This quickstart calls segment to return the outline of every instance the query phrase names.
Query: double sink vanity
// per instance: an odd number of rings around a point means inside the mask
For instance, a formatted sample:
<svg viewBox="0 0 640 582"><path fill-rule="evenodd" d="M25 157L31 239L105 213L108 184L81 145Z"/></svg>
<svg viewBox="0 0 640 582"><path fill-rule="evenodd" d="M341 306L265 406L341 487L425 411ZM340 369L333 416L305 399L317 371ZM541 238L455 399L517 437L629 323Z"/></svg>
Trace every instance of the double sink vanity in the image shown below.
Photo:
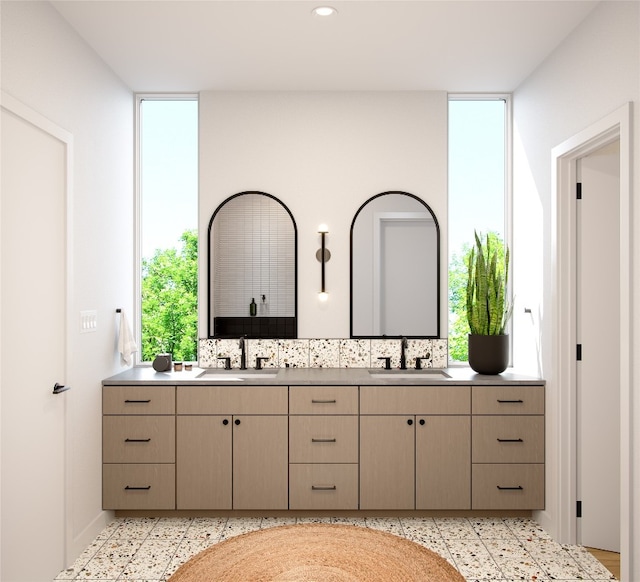
<svg viewBox="0 0 640 582"><path fill-rule="evenodd" d="M269 368L258 370L195 369L191 371L160 373L138 366L103 381L103 508L122 512L252 512L258 514L297 512L456 511L528 511L544 508L544 381L508 373L497 376L478 376L467 368L400 370L352 368Z"/></svg>

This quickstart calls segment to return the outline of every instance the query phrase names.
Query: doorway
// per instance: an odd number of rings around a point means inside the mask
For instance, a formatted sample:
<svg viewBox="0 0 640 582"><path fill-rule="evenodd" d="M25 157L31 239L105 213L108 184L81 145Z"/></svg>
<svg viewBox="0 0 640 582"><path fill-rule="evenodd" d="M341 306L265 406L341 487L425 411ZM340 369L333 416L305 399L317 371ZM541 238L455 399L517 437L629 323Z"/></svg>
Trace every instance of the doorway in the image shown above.
<svg viewBox="0 0 640 582"><path fill-rule="evenodd" d="M576 374L577 420L577 501L579 508L577 519L577 542L583 546L616 552L620 552L620 374L617 366L605 364L616 362L620 349L620 258L619 235L620 195L620 140L618 139L576 160L577 182L580 186L576 211L576 310L576 333L579 350Z"/></svg>
<svg viewBox="0 0 640 582"><path fill-rule="evenodd" d="M620 560L622 579L628 581L637 570L633 555L632 534L634 528L632 474L632 433L631 364L632 360L631 275L631 104L627 103L591 126L552 149L552 179L553 193L551 249L554 265L551 287L555 299L552 312L553 348L553 369L548 381L552 390L549 394L548 456L550 461L548 491L552 491L556 506L553 514L540 516L543 521L548 519L560 543L578 543L577 513L578 507L578 364L577 359L578 329L576 304L578 272L576 256L577 226L576 195L577 161L618 140L620 145L619 178L619 210L616 217L617 229L612 237L618 250L619 268L619 307L618 352L611 361L601 362L603 369L615 368L619 373L619 424L615 434L620 446L619 482Z"/></svg>

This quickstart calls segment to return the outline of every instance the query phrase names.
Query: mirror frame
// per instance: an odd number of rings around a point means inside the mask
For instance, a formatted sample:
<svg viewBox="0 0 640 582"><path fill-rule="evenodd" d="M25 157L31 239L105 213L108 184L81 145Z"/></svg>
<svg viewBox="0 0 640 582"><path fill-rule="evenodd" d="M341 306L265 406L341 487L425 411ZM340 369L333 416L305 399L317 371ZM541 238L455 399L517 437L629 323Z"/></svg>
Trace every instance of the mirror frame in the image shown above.
<svg viewBox="0 0 640 582"><path fill-rule="evenodd" d="M260 191L251 190L240 192L230 196L220 203L212 215L208 225L207 248L207 335L210 340L215 338L213 326L214 318L212 311L212 283L211 279L212 265L211 241L214 221L217 215L220 211L227 203L236 198L244 195L255 194L264 196L270 198L279 204L286 211L290 218L294 229L294 301L295 337L298 338L298 236L297 225L292 213L288 207L283 202L273 195Z"/></svg>
<svg viewBox="0 0 640 582"><path fill-rule="evenodd" d="M438 221L435 214L429 205L416 195L402 191L387 191L375 195L365 201L359 208L355 214L351 224L350 233L350 338L355 339L369 339L398 338L405 337L411 339L440 339L441 335L441 326L440 322L441 308L441 302L440 273L441 267L440 246L440 230ZM436 229L436 250L437 254L436 261L437 274L436 283L438 291L437 296L436 314L437 320L436 335L407 335L403 336L379 335L355 335L353 327L353 295L354 291L353 270L353 242L354 228L357 219L361 211L370 203L379 198L388 195L403 195L414 199L427 209L433 219Z"/></svg>

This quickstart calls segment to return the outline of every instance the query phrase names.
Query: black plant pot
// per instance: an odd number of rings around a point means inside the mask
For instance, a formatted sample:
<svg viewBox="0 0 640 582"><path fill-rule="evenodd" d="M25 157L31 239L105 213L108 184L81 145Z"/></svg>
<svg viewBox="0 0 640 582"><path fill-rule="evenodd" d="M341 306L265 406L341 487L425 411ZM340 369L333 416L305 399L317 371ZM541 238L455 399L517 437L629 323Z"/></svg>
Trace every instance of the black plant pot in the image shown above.
<svg viewBox="0 0 640 582"><path fill-rule="evenodd" d="M468 334L468 361L471 368L479 374L494 375L502 373L507 368L509 361L509 335L480 335Z"/></svg>

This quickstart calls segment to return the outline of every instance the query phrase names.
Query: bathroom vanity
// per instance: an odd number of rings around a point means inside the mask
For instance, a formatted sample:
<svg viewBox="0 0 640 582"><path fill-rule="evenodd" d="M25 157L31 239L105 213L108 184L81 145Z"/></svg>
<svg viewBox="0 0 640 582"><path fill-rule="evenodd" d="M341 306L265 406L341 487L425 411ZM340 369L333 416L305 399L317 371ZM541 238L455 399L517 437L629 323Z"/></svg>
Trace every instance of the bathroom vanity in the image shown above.
<svg viewBox="0 0 640 582"><path fill-rule="evenodd" d="M499 376L479 376L466 369L372 373L366 369L271 369L264 371L215 370L215 375L199 369L188 372L158 373L150 368L135 368L103 381L103 508L121 511L223 511L227 512L348 511L528 511L544 508L544 381L506 373Z"/></svg>

